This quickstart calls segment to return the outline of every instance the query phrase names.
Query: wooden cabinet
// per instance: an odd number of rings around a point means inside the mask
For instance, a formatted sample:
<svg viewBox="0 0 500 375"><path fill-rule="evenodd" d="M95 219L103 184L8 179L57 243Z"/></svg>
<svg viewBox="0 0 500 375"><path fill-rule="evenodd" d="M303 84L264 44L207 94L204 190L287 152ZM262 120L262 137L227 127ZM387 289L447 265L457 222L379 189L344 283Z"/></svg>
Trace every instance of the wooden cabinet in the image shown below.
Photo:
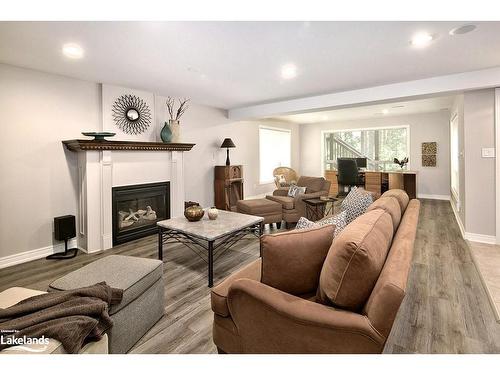
<svg viewBox="0 0 500 375"><path fill-rule="evenodd" d="M379 196L381 195L382 183L382 173L380 172L367 172L369 171L365 172L365 190L372 192Z"/></svg>
<svg viewBox="0 0 500 375"><path fill-rule="evenodd" d="M215 206L219 209L230 211L236 211L236 202L241 199L243 199L243 169L241 165L235 165L233 166L215 166L214 177L214 194Z"/></svg>

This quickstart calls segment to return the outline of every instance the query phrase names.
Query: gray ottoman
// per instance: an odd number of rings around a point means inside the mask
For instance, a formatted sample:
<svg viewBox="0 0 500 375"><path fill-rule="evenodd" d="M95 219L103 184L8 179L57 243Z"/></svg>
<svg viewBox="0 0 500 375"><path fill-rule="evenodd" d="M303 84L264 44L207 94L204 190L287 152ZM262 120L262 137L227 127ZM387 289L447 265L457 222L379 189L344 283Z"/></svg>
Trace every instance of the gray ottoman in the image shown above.
<svg viewBox="0 0 500 375"><path fill-rule="evenodd" d="M78 288L104 281L112 287L124 290L122 302L111 307L109 313L114 323L113 327L109 333L109 353L127 353L132 347L164 314L164 285L162 277L163 273L163 263L158 260L118 255L111 255L89 264L56 280L49 285L49 291L58 291Z"/></svg>

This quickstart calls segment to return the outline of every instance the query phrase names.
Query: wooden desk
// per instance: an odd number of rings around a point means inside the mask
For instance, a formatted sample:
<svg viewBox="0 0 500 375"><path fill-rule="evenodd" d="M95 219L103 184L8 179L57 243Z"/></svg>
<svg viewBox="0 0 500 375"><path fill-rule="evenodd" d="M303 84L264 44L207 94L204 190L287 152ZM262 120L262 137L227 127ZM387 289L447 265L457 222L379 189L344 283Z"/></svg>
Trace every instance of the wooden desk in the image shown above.
<svg viewBox="0 0 500 375"><path fill-rule="evenodd" d="M366 171L360 171L359 173L364 176L366 190L379 195L389 189L401 189L406 191L411 200L417 197L417 172L415 171L402 170L384 171ZM324 177L331 182L330 195L336 196L339 191L339 186L337 180L337 170L324 170Z"/></svg>

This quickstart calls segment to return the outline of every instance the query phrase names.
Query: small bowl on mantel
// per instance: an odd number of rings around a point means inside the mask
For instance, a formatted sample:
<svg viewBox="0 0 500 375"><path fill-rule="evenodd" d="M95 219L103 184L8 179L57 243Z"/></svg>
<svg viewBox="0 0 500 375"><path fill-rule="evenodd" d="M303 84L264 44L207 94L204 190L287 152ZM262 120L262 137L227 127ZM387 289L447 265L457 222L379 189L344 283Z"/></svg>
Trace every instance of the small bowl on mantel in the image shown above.
<svg viewBox="0 0 500 375"><path fill-rule="evenodd" d="M111 137L115 135L116 135L116 133L110 132L82 132L83 135L91 137L94 137L94 141L106 141L105 137Z"/></svg>

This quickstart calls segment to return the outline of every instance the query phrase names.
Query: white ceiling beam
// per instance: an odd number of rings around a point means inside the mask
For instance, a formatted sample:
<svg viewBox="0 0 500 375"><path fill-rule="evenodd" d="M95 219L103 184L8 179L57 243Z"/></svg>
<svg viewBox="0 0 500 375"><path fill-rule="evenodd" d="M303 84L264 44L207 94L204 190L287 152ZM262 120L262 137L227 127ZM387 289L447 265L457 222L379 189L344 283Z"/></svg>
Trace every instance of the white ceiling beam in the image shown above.
<svg viewBox="0 0 500 375"><path fill-rule="evenodd" d="M485 88L500 87L500 67L487 69L404 82L348 91L281 101L232 109L228 110L228 118L235 120L242 120L285 115L315 111L330 110L350 106L369 104L375 104L379 102L404 99L406 100L441 94L447 94Z"/></svg>

